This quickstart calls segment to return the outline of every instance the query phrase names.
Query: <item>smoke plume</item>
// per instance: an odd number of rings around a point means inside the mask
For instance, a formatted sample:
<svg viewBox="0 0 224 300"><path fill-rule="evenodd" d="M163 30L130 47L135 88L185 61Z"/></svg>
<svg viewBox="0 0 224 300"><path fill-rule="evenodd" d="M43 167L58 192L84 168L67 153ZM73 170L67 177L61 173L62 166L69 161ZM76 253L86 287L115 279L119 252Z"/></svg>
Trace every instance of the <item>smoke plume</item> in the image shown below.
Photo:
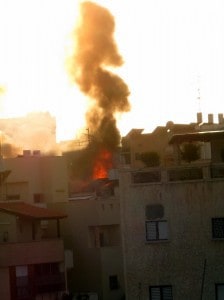
<svg viewBox="0 0 224 300"><path fill-rule="evenodd" d="M71 76L78 85L80 89L90 100L89 108L86 114L86 122L93 138L90 142L95 147L102 147L113 150L119 145L120 135L116 125L115 114L129 111L130 105L128 101L129 91L128 87L124 81L118 76L108 69L121 66L123 62L122 58L118 52L114 37L115 24L114 19L110 12L105 8L98 5L92 2L87 1L80 4L80 16L78 24L75 31L75 50L71 60Z"/></svg>

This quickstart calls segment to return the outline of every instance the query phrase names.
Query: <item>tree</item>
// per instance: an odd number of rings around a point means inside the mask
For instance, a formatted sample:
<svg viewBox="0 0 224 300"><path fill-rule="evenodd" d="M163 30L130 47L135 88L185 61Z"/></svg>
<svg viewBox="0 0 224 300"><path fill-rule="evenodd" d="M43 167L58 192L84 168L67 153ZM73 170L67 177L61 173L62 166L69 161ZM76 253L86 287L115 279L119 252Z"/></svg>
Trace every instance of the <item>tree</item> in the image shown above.
<svg viewBox="0 0 224 300"><path fill-rule="evenodd" d="M148 167L152 167L159 166L160 164L160 157L158 153L156 152L150 151L152 152L145 152L141 153L140 158L141 161Z"/></svg>

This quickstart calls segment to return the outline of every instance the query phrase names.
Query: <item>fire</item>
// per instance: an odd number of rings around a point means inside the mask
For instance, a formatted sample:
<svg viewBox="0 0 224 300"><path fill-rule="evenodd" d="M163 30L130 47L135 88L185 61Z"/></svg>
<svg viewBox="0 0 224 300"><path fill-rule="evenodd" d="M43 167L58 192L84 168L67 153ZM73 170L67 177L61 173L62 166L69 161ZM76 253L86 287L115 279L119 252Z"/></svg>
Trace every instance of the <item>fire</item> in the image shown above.
<svg viewBox="0 0 224 300"><path fill-rule="evenodd" d="M105 150L101 150L101 151L97 157L95 163L94 161L93 176L94 179L107 178L109 169L112 168L112 153L107 150L103 149Z"/></svg>

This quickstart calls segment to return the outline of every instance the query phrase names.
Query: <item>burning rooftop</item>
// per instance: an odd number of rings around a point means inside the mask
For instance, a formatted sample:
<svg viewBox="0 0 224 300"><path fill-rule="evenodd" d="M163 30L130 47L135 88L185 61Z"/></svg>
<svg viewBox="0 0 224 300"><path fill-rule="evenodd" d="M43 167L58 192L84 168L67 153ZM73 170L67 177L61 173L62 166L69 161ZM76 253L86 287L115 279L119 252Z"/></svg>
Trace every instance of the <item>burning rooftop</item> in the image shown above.
<svg viewBox="0 0 224 300"><path fill-rule="evenodd" d="M70 60L70 72L73 80L84 94L89 98L89 108L86 114L86 122L91 134L91 138L87 147L79 156L79 162L76 161L75 172L79 177L80 180L91 180L101 178L107 178L109 169L113 167L113 155L120 143L121 137L116 125L116 114L129 111L130 107L128 97L130 92L125 82L117 75L108 70L112 68L122 66L123 60L118 52L114 37L115 24L114 19L110 12L106 9L90 1L87 1L80 4L80 18L74 33L75 48L72 56Z"/></svg>

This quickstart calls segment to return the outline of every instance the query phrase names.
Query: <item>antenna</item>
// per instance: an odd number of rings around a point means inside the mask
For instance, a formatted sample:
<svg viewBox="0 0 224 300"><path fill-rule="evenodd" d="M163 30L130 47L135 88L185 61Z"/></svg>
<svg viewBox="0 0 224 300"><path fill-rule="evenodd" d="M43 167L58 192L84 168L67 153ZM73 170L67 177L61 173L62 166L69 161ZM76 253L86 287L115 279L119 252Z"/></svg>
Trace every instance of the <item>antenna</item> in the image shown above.
<svg viewBox="0 0 224 300"><path fill-rule="evenodd" d="M203 119L202 117L201 106L201 97L200 82L200 78L198 75L198 79L197 82L198 80L197 86L198 84L197 91L197 100L198 104L197 102L198 106L197 117L197 122L198 124L202 123Z"/></svg>
<svg viewBox="0 0 224 300"><path fill-rule="evenodd" d="M201 96L200 81L200 76L198 76L198 80L196 81L198 81L197 86L198 84L197 92L197 96L198 108L198 112L201 112Z"/></svg>

